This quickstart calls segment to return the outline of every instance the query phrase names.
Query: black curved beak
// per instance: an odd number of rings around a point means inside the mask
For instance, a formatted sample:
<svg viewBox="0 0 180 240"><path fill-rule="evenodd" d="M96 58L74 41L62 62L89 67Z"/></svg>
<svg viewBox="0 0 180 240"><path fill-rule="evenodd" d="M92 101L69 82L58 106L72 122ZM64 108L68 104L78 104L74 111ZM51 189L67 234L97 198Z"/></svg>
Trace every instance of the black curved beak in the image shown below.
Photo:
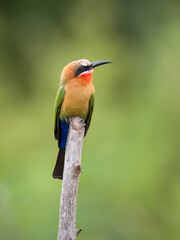
<svg viewBox="0 0 180 240"><path fill-rule="evenodd" d="M94 68L101 65L110 63L114 63L111 61L98 61L91 63L91 67Z"/></svg>

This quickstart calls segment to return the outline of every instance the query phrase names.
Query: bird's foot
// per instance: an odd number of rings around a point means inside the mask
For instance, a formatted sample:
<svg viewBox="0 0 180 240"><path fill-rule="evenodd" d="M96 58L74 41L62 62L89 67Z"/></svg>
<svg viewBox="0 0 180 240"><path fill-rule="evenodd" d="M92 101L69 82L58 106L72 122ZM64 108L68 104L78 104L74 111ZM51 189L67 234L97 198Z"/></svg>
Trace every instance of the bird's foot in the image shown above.
<svg viewBox="0 0 180 240"><path fill-rule="evenodd" d="M81 130L86 125L84 121L81 117L77 116L73 117L72 116L69 120L71 125L72 125L73 129L75 129L77 131Z"/></svg>
<svg viewBox="0 0 180 240"><path fill-rule="evenodd" d="M70 119L69 118L65 118L64 120L66 124L69 124L70 123Z"/></svg>

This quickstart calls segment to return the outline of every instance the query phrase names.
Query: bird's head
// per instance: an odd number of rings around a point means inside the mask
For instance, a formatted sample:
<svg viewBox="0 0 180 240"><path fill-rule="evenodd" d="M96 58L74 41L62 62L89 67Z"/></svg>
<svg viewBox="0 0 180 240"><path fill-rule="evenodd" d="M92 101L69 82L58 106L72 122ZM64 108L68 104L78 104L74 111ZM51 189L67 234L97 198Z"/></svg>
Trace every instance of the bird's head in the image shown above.
<svg viewBox="0 0 180 240"><path fill-rule="evenodd" d="M80 78L85 81L88 82L92 81L93 75L93 69L98 66L109 63L113 63L110 61L100 61L92 62L92 63L85 59L81 59L81 60L74 61L65 66L62 72L61 77L60 85L64 85L71 79L76 78Z"/></svg>

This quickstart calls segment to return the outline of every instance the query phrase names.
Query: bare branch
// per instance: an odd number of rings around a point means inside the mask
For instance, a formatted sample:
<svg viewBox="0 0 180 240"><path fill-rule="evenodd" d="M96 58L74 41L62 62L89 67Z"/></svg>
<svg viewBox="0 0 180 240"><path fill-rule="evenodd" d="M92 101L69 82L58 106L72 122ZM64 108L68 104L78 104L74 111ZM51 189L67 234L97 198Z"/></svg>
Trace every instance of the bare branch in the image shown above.
<svg viewBox="0 0 180 240"><path fill-rule="evenodd" d="M77 196L79 181L80 174L82 170L81 169L81 154L85 128L84 129L85 124L83 119L79 117L74 117L70 119L70 123L68 136L66 148L65 159L64 171L63 176L63 180L60 205L59 229L57 240L75 240L77 236L83 229L76 230L76 210Z"/></svg>

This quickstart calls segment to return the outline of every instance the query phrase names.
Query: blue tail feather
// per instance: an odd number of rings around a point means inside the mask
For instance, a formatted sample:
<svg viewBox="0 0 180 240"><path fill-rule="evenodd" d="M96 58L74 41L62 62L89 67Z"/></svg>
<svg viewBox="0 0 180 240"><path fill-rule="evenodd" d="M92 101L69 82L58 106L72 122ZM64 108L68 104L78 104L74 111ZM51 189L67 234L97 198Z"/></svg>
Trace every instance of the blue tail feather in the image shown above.
<svg viewBox="0 0 180 240"><path fill-rule="evenodd" d="M60 146L58 147L63 148L67 147L66 146L67 139L69 127L69 123L68 123L64 120L60 120L61 135L60 142Z"/></svg>

